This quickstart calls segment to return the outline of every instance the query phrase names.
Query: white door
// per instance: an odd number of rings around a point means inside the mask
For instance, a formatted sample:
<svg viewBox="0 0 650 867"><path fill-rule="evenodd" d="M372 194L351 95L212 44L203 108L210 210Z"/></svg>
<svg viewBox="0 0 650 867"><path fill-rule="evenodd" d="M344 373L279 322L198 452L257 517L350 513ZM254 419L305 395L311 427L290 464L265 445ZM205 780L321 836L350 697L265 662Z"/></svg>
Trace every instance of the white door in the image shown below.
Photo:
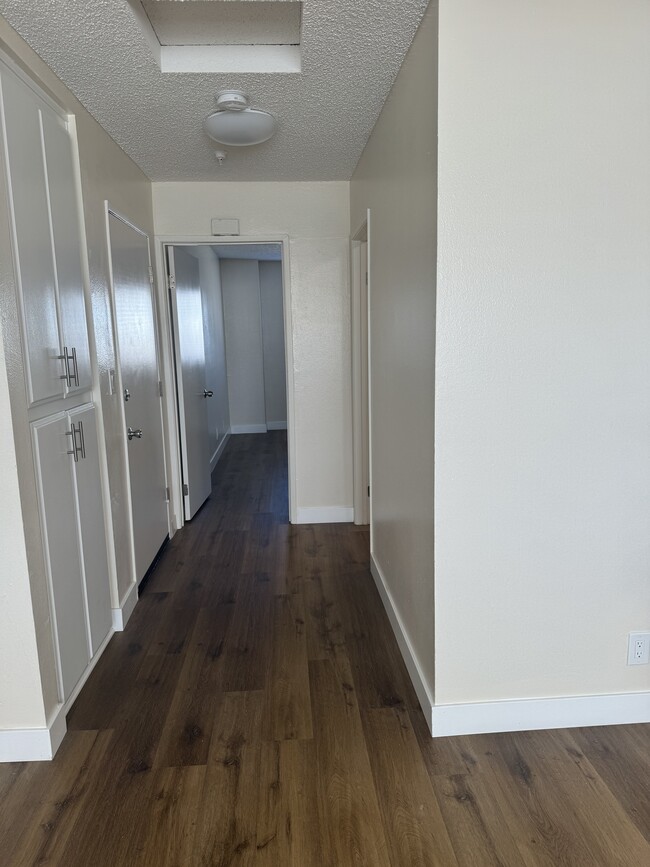
<svg viewBox="0 0 650 867"><path fill-rule="evenodd" d="M111 628L112 618L106 536L101 494L101 483L95 407L87 404L69 411L70 424L74 425L77 450L77 460L73 465L76 481L81 536L82 562L84 573L92 654L96 653Z"/></svg>
<svg viewBox="0 0 650 867"><path fill-rule="evenodd" d="M44 166L39 109L42 103L28 86L0 65L4 138L8 160L7 171L16 255L16 268L22 315L27 366L27 387L30 404L65 395L64 366L60 341L52 244L49 221L47 185Z"/></svg>
<svg viewBox="0 0 650 867"><path fill-rule="evenodd" d="M213 392L206 380L206 372L202 297L199 272L199 262L182 247L168 247L168 264L172 308L174 319L174 328L184 495L185 518L190 521L211 493L210 450L207 405L207 400L213 397Z"/></svg>
<svg viewBox="0 0 650 867"><path fill-rule="evenodd" d="M147 236L109 211L109 231L113 281L116 339L116 352L120 374L118 378L122 391L120 397L124 402L125 432L130 481L136 575L138 582L143 578L168 535L168 525L161 403L157 341L148 241Z"/></svg>
<svg viewBox="0 0 650 867"><path fill-rule="evenodd" d="M45 109L41 109L41 117L50 203L54 252L61 326L61 341L70 354L69 362L70 378L69 393L87 391L92 385L89 348L84 296L79 217L73 161L72 142L66 122L60 117Z"/></svg>
<svg viewBox="0 0 650 867"><path fill-rule="evenodd" d="M45 544L46 565L49 575L54 611L54 625L59 655L61 700L67 699L84 671L90 658L79 545L79 531L73 471L74 450L80 458L80 440L72 435L70 420L64 412L32 424Z"/></svg>

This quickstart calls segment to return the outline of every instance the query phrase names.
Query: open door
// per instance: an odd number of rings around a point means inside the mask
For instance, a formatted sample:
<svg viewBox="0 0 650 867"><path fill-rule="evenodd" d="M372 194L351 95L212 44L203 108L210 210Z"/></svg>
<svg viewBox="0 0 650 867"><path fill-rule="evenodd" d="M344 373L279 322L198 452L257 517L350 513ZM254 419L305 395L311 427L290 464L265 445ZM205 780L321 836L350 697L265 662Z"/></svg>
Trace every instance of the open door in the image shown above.
<svg viewBox="0 0 650 867"><path fill-rule="evenodd" d="M206 384L206 368L202 298L198 260L181 246L167 248L169 287L175 339L175 356L178 396L182 473L185 518L190 521L211 493L210 453L207 401L213 397L213 392Z"/></svg>

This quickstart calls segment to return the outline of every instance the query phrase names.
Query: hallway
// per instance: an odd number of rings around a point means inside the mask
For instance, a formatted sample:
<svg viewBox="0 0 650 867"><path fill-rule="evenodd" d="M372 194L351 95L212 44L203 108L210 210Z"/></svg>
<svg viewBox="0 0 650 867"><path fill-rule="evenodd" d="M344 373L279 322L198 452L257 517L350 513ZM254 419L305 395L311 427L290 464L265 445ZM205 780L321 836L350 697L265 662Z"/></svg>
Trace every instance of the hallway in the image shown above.
<svg viewBox="0 0 650 867"><path fill-rule="evenodd" d="M189 526L173 539L147 583L126 631L115 635L68 717L68 734L53 762L0 766L0 864L14 867L44 863L69 867L272 865L276 867L408 867L436 865L638 865L647 859L650 763L644 726L526 733L431 740L368 568L367 530L349 525L290 526L287 521L285 432L232 437L214 476L213 495Z"/></svg>

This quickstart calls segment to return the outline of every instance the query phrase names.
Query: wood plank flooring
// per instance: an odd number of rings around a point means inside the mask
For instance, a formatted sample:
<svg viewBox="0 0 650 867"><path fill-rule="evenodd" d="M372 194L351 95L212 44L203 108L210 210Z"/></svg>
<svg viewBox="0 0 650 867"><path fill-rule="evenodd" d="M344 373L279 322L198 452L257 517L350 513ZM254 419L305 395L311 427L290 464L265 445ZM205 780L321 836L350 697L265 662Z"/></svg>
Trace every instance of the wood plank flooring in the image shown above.
<svg viewBox="0 0 650 867"><path fill-rule="evenodd" d="M53 763L0 765L0 866L15 867L44 864L71 867L259 867L602 867L650 865L650 726L637 726L431 739L368 569L367 530L349 525L289 526L287 518L286 436L276 433L232 438L215 473L213 495L192 522L174 538L148 581L125 633L115 635L68 717L68 734Z"/></svg>

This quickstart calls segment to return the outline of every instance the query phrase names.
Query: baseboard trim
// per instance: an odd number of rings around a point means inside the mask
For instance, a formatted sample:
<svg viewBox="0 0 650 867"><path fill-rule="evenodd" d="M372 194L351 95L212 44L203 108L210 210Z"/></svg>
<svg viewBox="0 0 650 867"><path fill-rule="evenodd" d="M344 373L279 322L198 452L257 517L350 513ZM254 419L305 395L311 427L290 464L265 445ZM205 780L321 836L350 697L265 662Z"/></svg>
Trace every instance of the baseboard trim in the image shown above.
<svg viewBox="0 0 650 867"><path fill-rule="evenodd" d="M650 692L602 695L576 696L540 699L525 699L432 706L433 737L438 737L500 732L645 723L650 722Z"/></svg>
<svg viewBox="0 0 650 867"><path fill-rule="evenodd" d="M138 600L138 585L134 582L126 592L123 597L120 603L120 607L112 610L112 625L115 632L123 631L127 624Z"/></svg>
<svg viewBox="0 0 650 867"><path fill-rule="evenodd" d="M267 433L267 424L245 424L243 425L232 425L230 430L231 434Z"/></svg>
<svg viewBox="0 0 650 867"><path fill-rule="evenodd" d="M424 677L421 666L395 604L382 570L373 555L371 553L370 562L371 572L389 619L408 672L429 728L431 728L433 697Z"/></svg>
<svg viewBox="0 0 650 867"><path fill-rule="evenodd" d="M53 758L67 732L65 713L63 713L63 705L58 705L46 727L0 731L0 763L36 761L48 761Z"/></svg>
<svg viewBox="0 0 650 867"><path fill-rule="evenodd" d="M226 446L231 434L230 429L223 437L219 443L210 461L210 470L212 474Z"/></svg>
<svg viewBox="0 0 650 867"><path fill-rule="evenodd" d="M267 422L266 426L268 431L279 430L287 430L287 421L276 421L274 422Z"/></svg>
<svg viewBox="0 0 650 867"><path fill-rule="evenodd" d="M299 507L296 512L296 524L344 523L352 523L354 518L354 511L353 507L332 506L330 507Z"/></svg>

